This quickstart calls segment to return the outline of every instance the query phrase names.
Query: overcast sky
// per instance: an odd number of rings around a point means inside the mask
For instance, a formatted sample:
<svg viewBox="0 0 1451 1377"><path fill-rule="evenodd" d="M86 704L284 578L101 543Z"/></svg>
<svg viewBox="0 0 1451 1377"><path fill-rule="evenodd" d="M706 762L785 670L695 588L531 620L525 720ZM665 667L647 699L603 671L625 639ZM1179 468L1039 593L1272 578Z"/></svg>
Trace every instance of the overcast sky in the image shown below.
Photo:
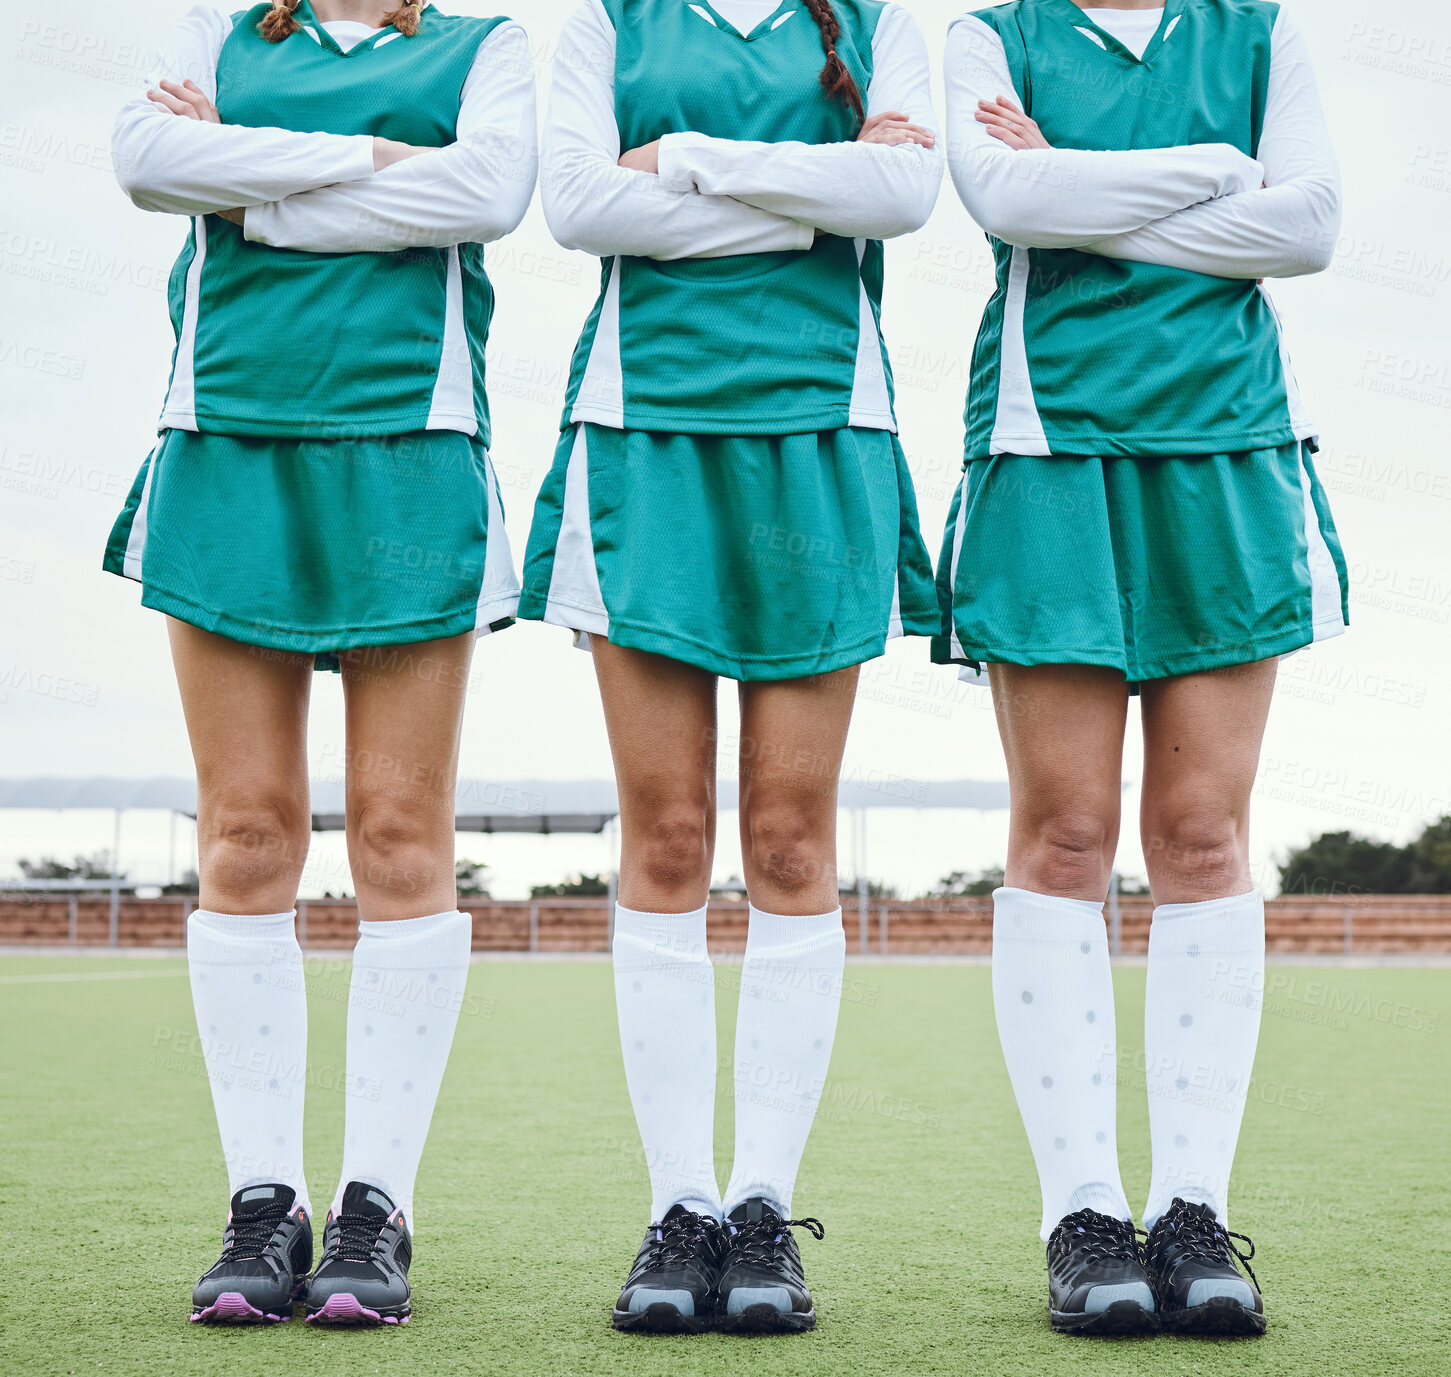
<svg viewBox="0 0 1451 1377"><path fill-rule="evenodd" d="M1451 19L1436 0L1319 0L1293 8L1313 55L1345 178L1345 223L1334 265L1325 275L1275 285L1303 395L1321 422L1321 466L1351 569L1351 633L1284 663L1255 802L1253 857L1263 878L1289 846L1332 828L1403 839L1451 807L1451 541ZM187 0L49 0L7 7L0 23L0 776L190 774L191 764L160 615L140 608L138 588L99 571L105 537L154 434L172 343L165 307L166 276L186 234L185 220L133 210L110 173L109 130L117 105L144 84L155 48L190 5ZM960 462L962 407L973 335L991 284L987 245L947 184L925 230L889 244L883 326L896 368L899 423L934 559ZM598 283L597 261L553 244L536 200L519 232L488 250L498 301L489 347L495 451L516 559L522 555L534 496L551 460L568 360ZM480 644L465 728L461 773L498 779L607 777L611 766L590 663L559 629L525 623ZM925 641L908 640L866 668L847 756L848 773L1001 780L1005 771L986 694L929 665ZM915 893L948 870L981 868L1004 858L1004 813L874 814L866 869ZM530 883L611 863L601 838L469 838L460 850L493 865L499 894L523 894ZM109 846L110 818L0 813L0 876L21 856ZM315 774L332 773L341 748L341 695L336 678L316 676L311 745ZM133 875L160 876L170 862L165 818L128 815L122 854ZM537 0L524 10L544 95L555 38L575 0ZM1140 755L1135 722L1127 755L1122 871L1143 873L1134 823ZM340 838L318 842L306 882L313 893L346 885ZM955 5L912 1L937 63ZM739 870L734 814L722 816L717 874ZM722 692L723 752L733 745L734 693ZM451 0L450 11L489 14L488 0ZM844 826L841 868L854 865Z"/></svg>

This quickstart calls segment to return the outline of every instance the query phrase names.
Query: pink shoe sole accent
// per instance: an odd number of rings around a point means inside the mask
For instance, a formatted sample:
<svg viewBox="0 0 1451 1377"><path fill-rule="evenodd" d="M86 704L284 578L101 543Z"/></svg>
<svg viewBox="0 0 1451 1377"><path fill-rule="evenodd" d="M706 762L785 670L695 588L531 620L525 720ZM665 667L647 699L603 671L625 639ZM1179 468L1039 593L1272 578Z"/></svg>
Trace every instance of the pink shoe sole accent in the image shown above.
<svg viewBox="0 0 1451 1377"><path fill-rule="evenodd" d="M310 1324L323 1323L362 1325L376 1325L380 1324L395 1325L408 1323L409 1317L384 1316L375 1311L362 1306L351 1293L337 1293L332 1296L316 1311L307 1315L306 1322Z"/></svg>
<svg viewBox="0 0 1451 1377"><path fill-rule="evenodd" d="M227 1292L221 1294L212 1305L199 1312L193 1312L190 1321L222 1324L280 1323L289 1321L292 1316L263 1312L252 1306L240 1292Z"/></svg>

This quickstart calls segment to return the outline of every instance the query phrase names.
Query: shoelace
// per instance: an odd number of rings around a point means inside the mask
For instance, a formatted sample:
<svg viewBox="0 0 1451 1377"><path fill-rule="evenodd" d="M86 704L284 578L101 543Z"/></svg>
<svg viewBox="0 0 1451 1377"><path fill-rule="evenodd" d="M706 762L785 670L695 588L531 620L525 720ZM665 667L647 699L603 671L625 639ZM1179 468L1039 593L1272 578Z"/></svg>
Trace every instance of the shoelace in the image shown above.
<svg viewBox="0 0 1451 1377"><path fill-rule="evenodd" d="M1231 1256L1238 1260L1256 1287L1258 1282L1250 1263L1255 1254L1255 1245L1248 1236L1227 1229L1208 1211L1195 1208L1176 1198L1164 1217L1172 1231L1162 1236L1154 1251L1157 1260L1170 1247L1177 1247L1185 1258L1232 1265ZM1242 1252L1233 1240L1239 1240L1248 1246L1248 1252Z"/></svg>
<svg viewBox="0 0 1451 1377"><path fill-rule="evenodd" d="M1129 1221L1118 1220L1089 1209L1085 1209L1066 1216L1055 1230L1050 1243L1050 1251L1055 1261L1066 1256L1071 1249L1074 1255L1086 1261L1111 1260L1142 1261L1139 1237L1145 1233Z"/></svg>
<svg viewBox="0 0 1451 1377"><path fill-rule="evenodd" d="M686 1213L666 1224L658 1223L652 1226L653 1237L649 1257L652 1265L684 1264L695 1261L702 1244L714 1245L716 1241L711 1235L719 1228L713 1221L698 1215Z"/></svg>
<svg viewBox="0 0 1451 1377"><path fill-rule="evenodd" d="M224 1250L223 1257L228 1260L247 1260L261 1257L287 1212L281 1208L277 1207L231 1221L232 1237L230 1244Z"/></svg>
<svg viewBox="0 0 1451 1377"><path fill-rule="evenodd" d="M340 1260L365 1262L370 1260L381 1231L387 1221L374 1214L356 1214L342 1213L334 1218L339 1230L336 1257Z"/></svg>
<svg viewBox="0 0 1451 1377"><path fill-rule="evenodd" d="M812 1217L788 1220L773 1215L741 1224L728 1224L732 1257L751 1264L769 1266L774 1263L776 1246L789 1236L789 1229L800 1226L818 1240L824 1239L824 1224Z"/></svg>

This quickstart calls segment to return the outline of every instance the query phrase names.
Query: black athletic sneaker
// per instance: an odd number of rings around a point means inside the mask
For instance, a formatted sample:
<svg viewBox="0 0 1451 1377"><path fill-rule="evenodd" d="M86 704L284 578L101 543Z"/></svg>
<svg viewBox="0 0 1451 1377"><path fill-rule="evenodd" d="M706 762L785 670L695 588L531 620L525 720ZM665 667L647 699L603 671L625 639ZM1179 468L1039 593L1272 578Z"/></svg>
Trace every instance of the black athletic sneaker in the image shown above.
<svg viewBox="0 0 1451 1377"><path fill-rule="evenodd" d="M803 1227L817 1239L824 1237L824 1227L817 1219L785 1220L762 1198L751 1198L730 1212L725 1222L726 1252L718 1285L718 1328L732 1332L793 1332L815 1328L816 1315L791 1227Z"/></svg>
<svg viewBox="0 0 1451 1377"><path fill-rule="evenodd" d="M267 1184L242 1189L233 1196L220 1259L201 1278L194 1288L191 1321L219 1324L244 1324L288 1321L291 1317L293 1304L312 1266L313 1244L311 1224L303 1207L293 1208L295 1190L282 1184Z"/></svg>
<svg viewBox="0 0 1451 1377"><path fill-rule="evenodd" d="M356 1180L346 1186L339 1214L329 1211L324 1232L322 1257L305 1290L306 1322L350 1325L407 1324L411 1315L408 1269L411 1261L411 1236L402 1212L382 1190Z"/></svg>
<svg viewBox="0 0 1451 1377"><path fill-rule="evenodd" d="M611 1315L616 1329L654 1333L698 1333L710 1328L715 1318L716 1286L723 1249L721 1227L714 1217L697 1214L676 1203L661 1221L651 1224Z"/></svg>
<svg viewBox="0 0 1451 1377"><path fill-rule="evenodd" d="M1148 1234L1145 1255L1154 1280L1164 1329L1183 1334L1228 1335L1260 1335L1267 1328L1263 1302L1249 1261L1254 1255L1254 1244L1245 1235L1228 1232L1207 1204L1191 1203L1176 1197ZM1233 1243L1236 1238L1248 1245L1249 1252L1241 1252ZM1235 1262L1242 1263L1247 1280Z"/></svg>
<svg viewBox="0 0 1451 1377"><path fill-rule="evenodd" d="M1054 1330L1065 1333L1113 1336L1152 1333L1158 1328L1154 1295L1134 1223L1085 1209L1066 1215L1053 1230L1047 1245L1051 1322Z"/></svg>

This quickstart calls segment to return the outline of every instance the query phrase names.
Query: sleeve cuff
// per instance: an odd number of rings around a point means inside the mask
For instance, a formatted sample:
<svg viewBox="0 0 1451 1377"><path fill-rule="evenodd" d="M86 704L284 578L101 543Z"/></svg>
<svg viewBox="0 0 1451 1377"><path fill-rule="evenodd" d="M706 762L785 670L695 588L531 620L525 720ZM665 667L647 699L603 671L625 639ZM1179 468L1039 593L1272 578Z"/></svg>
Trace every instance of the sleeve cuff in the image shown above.
<svg viewBox="0 0 1451 1377"><path fill-rule="evenodd" d="M690 150L706 142L706 136L687 132L670 134L661 138L658 153L658 174L663 187L674 192L689 192L697 190L689 154Z"/></svg>
<svg viewBox="0 0 1451 1377"><path fill-rule="evenodd" d="M270 231L273 227L279 202L270 202L247 207L244 211L242 230L245 241L258 243L267 246L273 246L273 235Z"/></svg>
<svg viewBox="0 0 1451 1377"><path fill-rule="evenodd" d="M347 136L352 146L348 155L345 175L338 177L337 181L356 181L372 176L375 170L374 141L371 135Z"/></svg>

